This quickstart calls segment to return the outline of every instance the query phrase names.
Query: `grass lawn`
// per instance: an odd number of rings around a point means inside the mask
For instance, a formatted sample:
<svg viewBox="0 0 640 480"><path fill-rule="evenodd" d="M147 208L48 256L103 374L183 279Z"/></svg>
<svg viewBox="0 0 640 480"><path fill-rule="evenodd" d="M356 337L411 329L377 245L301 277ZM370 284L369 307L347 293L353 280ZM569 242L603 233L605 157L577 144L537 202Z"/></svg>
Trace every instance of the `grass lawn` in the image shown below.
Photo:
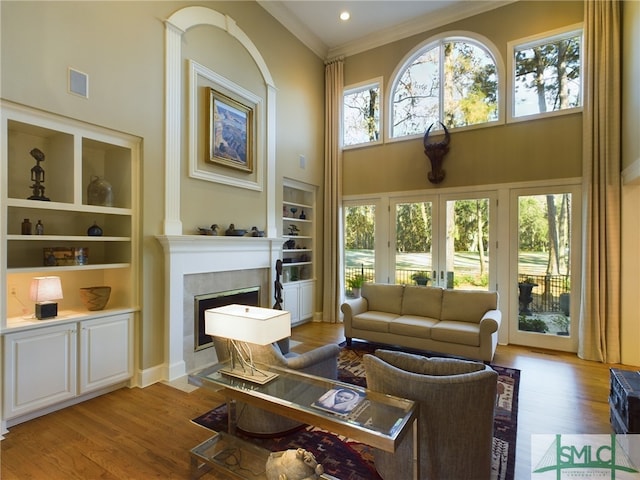
<svg viewBox="0 0 640 480"><path fill-rule="evenodd" d="M545 252L521 252L519 256L519 273L533 275L544 275L546 271L548 259L548 254ZM431 266L431 253L401 253L396 255L396 270L421 270ZM364 266L365 269L370 269L374 267L374 250L347 250L345 253L345 261L347 270ZM475 252L456 252L454 255L454 268L458 271L474 272L479 270L479 255Z"/></svg>

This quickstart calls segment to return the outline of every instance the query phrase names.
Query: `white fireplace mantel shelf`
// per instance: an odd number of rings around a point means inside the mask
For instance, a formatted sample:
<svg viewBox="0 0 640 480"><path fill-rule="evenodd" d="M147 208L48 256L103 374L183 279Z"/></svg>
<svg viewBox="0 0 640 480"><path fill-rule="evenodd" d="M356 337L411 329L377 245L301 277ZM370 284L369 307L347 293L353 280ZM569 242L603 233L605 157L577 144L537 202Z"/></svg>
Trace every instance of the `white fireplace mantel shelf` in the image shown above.
<svg viewBox="0 0 640 480"><path fill-rule="evenodd" d="M163 376L164 380L174 380L186 374L183 355L182 334L183 327L184 275L266 268L270 273L270 285L273 285L275 264L281 253L285 239L273 237L246 237L191 235L158 235L157 239L163 247L165 255L165 328L166 332L165 361ZM274 296L271 291L269 297Z"/></svg>
<svg viewBox="0 0 640 480"><path fill-rule="evenodd" d="M263 237L231 236L195 235L160 235L156 237L163 246L166 252L177 253L195 253L194 249L204 252L210 251L214 252L219 250L230 251L248 251L255 250L259 251L271 248L281 249L286 239L280 238Z"/></svg>

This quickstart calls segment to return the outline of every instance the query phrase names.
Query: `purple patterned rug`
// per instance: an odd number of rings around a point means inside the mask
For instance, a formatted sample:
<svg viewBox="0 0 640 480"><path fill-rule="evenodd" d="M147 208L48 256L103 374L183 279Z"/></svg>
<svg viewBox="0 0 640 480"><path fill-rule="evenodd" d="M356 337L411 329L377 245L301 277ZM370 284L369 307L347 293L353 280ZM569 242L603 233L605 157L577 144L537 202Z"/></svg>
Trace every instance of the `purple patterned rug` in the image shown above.
<svg viewBox="0 0 640 480"><path fill-rule="evenodd" d="M238 436L270 451L279 451L302 448L313 453L316 459L323 467L325 472L342 480L382 480L375 470L373 463L373 455L371 447L334 434L312 426L307 426L298 430L280 437L266 438L258 438L245 435L241 432L237 432ZM227 408L225 403L199 417L195 418L193 422L215 431L227 431Z"/></svg>
<svg viewBox="0 0 640 480"><path fill-rule="evenodd" d="M343 480L381 480L373 464L372 448L365 445L312 426L308 426L299 430L281 437L269 438L257 438L245 436L242 437L272 452L294 448L303 448L313 453L318 461L323 465L325 472ZM495 411L492 471L492 479L503 480L512 480L514 476L517 423L518 390L520 370L491 365L499 373L497 406ZM354 341L351 347L343 347L340 352L339 361L339 380L366 387L366 382L362 358L365 353L371 353L377 348L393 349L392 347ZM222 405L196 418L193 422L215 431L227 431L227 412L226 405Z"/></svg>

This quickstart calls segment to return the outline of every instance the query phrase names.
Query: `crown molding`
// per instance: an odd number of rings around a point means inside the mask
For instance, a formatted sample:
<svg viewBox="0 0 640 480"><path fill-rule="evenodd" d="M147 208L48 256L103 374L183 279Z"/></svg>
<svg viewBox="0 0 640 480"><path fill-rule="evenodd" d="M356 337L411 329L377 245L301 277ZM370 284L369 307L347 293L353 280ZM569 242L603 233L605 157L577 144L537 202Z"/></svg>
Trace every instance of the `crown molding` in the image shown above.
<svg viewBox="0 0 640 480"><path fill-rule="evenodd" d="M484 0L480 1L470 1L446 7L435 14L427 14L409 21L383 30L377 31L359 39L328 50L328 57L333 58L339 56L350 56L400 40L476 15L513 3L519 0Z"/></svg>
<svg viewBox="0 0 640 480"><path fill-rule="evenodd" d="M325 60L342 56L346 57L437 28L441 26L498 8L519 0L476 0L453 4L440 10L435 14L427 14L395 26L385 29L376 31L362 38L331 48L312 32L279 1L269 0L257 0L257 3L276 19L288 30L319 57Z"/></svg>
<svg viewBox="0 0 640 480"><path fill-rule="evenodd" d="M323 59L327 57L329 48L324 42L311 31L279 1L267 0L257 0L257 3L270 14L314 53L319 57Z"/></svg>

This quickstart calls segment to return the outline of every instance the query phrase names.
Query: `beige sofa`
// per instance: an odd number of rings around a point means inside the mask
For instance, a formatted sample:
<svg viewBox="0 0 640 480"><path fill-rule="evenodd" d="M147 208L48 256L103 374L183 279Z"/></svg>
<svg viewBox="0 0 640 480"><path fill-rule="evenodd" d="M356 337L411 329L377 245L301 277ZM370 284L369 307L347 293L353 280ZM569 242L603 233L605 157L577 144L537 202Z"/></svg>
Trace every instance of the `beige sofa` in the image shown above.
<svg viewBox="0 0 640 480"><path fill-rule="evenodd" d="M489 362L493 359L498 339L498 332L501 322L501 313L498 309L498 292L471 290L454 290L430 287L367 283L362 286L362 297L342 303L341 309L344 315L344 331L349 346L353 337L379 343L417 349Z"/></svg>

